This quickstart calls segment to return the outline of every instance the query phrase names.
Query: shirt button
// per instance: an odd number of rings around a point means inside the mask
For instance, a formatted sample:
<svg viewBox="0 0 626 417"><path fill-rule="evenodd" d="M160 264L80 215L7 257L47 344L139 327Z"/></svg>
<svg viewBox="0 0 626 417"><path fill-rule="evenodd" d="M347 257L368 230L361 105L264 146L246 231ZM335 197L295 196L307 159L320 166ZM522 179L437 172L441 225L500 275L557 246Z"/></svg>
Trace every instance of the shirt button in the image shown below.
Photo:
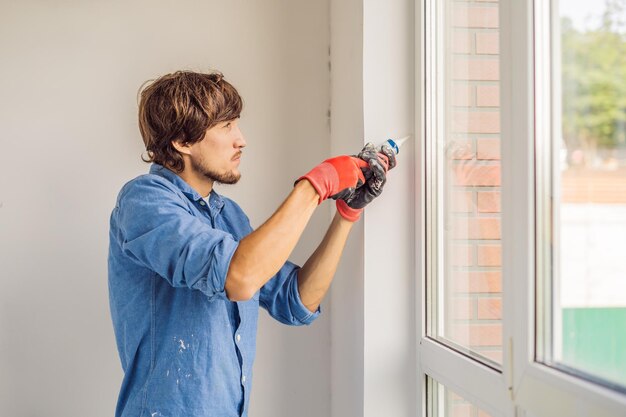
<svg viewBox="0 0 626 417"><path fill-rule="evenodd" d="M241 338L240 334L237 334L236 336L236 340L238 343L241 339Z"/></svg>
<svg viewBox="0 0 626 417"><path fill-rule="evenodd" d="M203 201L200 201L200 205L204 206L207 204Z"/></svg>
<svg viewBox="0 0 626 417"><path fill-rule="evenodd" d="M245 374L243 377L242 375L242 383L245 383L246 379L246 378Z"/></svg>

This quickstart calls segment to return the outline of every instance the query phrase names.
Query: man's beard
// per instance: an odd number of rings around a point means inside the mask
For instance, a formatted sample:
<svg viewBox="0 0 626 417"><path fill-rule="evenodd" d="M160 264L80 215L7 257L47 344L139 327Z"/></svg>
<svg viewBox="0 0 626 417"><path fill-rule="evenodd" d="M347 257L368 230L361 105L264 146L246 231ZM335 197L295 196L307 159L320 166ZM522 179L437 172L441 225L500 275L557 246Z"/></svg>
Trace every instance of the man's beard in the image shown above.
<svg viewBox="0 0 626 417"><path fill-rule="evenodd" d="M236 174L231 171L221 174L216 172L205 166L204 160L197 161L193 159L191 161L191 166L194 171L206 177L206 178L219 184L235 184L241 179L241 174Z"/></svg>

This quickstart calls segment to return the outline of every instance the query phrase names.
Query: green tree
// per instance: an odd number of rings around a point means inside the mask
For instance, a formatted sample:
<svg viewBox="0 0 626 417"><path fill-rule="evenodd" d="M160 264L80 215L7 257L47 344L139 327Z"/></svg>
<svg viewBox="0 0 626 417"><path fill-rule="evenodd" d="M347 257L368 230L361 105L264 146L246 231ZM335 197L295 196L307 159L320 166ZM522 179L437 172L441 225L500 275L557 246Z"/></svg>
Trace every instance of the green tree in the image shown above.
<svg viewBox="0 0 626 417"><path fill-rule="evenodd" d="M599 26L596 30L578 31L567 17L561 20L562 84L563 134L568 149L582 148L588 153L594 153L597 148L613 149L626 141L626 42L624 25L620 18L624 9L624 0L608 0Z"/></svg>

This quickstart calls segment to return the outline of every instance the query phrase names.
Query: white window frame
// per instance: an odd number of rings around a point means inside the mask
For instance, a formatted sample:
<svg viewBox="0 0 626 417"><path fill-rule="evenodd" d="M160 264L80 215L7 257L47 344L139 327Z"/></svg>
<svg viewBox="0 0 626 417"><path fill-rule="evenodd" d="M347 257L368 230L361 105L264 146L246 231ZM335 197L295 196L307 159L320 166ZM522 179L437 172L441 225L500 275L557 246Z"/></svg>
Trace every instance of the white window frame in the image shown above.
<svg viewBox="0 0 626 417"><path fill-rule="evenodd" d="M552 43L551 27L557 23L556 2L545 0L527 1L503 0L501 4L502 48L502 82L508 86L502 89L502 126L510 139L502 142L503 176L502 204L503 217L508 216L503 223L503 235L509 236L510 244L503 244L503 253L505 288L510 288L504 299L508 315L526 319L525 324L507 332L513 339L513 398L517 406L536 417L569 416L596 416L617 417L626 415L626 396L617 392L542 364L535 361L535 274L545 273L545 269L535 267L535 244L545 243L535 239L535 220L544 220L551 207L544 209L544 218L535 218L535 193L547 193L549 184L535 183L535 168L539 174L538 179L550 180L546 170L551 157L555 156L551 138L560 126L560 114L553 114L552 96L558 97L559 86L550 82L560 76L559 68L551 66L552 47L559 43Z"/></svg>
<svg viewBox="0 0 626 417"><path fill-rule="evenodd" d="M438 128L436 114L431 114L431 108L437 108L431 82L434 77L432 58L426 55L435 46L436 38L424 35L432 32L437 16L434 7L442 0L420 0L415 3L416 41L416 128L418 143L415 156L418 190L415 203L417 219L416 230L417 253L415 270L420 280L416 296L418 398L422 399L417 415L426 417L425 376L430 376L493 416L510 417L521 414L536 417L623 417L626 413L626 396L604 387L549 367L535 361L535 284L536 260L535 194L546 191L545 185L535 183L535 169L545 169L545 158L550 156L551 141L542 142L540 138L550 138L553 107L550 100L554 90L550 83L554 73L550 60L550 28L553 2L548 0L499 0L500 34L501 147L502 181L503 354L502 372L496 371L426 336L427 295L425 291L427 255L426 227L430 224L426 217L430 209L435 209L425 192L430 173L426 172L434 158L430 148Z"/></svg>

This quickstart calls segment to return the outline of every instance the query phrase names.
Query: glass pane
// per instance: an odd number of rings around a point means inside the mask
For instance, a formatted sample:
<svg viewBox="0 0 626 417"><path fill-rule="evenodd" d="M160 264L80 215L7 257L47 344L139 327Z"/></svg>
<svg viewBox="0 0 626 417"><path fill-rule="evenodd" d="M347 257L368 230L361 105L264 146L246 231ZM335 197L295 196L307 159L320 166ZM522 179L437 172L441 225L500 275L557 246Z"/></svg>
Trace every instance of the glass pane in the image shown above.
<svg viewBox="0 0 626 417"><path fill-rule="evenodd" d="M439 383L431 377L427 376L427 391L428 395L427 404L427 417L491 417L491 415L481 409L447 387Z"/></svg>
<svg viewBox="0 0 626 417"><path fill-rule="evenodd" d="M546 316L548 333L539 359L608 384L626 387L626 75L626 1L610 0L597 3L578 0L560 0L552 35L560 39L560 48L556 48L553 57L558 85L556 131L553 147L555 153L552 171L553 194L555 202L553 232L555 244L551 255L554 271Z"/></svg>
<svg viewBox="0 0 626 417"><path fill-rule="evenodd" d="M439 133L435 134L433 149L437 150L436 165L431 172L437 178L432 186L437 203L433 210L438 218L429 223L438 227L430 233L436 234L437 251L430 255L437 267L429 272L431 278L429 335L496 368L502 363L502 325L500 169L499 36L498 1L466 2L447 0L438 3L438 15L443 16L439 40L433 47L437 61L434 65L433 83L438 83L432 94L437 96Z"/></svg>

